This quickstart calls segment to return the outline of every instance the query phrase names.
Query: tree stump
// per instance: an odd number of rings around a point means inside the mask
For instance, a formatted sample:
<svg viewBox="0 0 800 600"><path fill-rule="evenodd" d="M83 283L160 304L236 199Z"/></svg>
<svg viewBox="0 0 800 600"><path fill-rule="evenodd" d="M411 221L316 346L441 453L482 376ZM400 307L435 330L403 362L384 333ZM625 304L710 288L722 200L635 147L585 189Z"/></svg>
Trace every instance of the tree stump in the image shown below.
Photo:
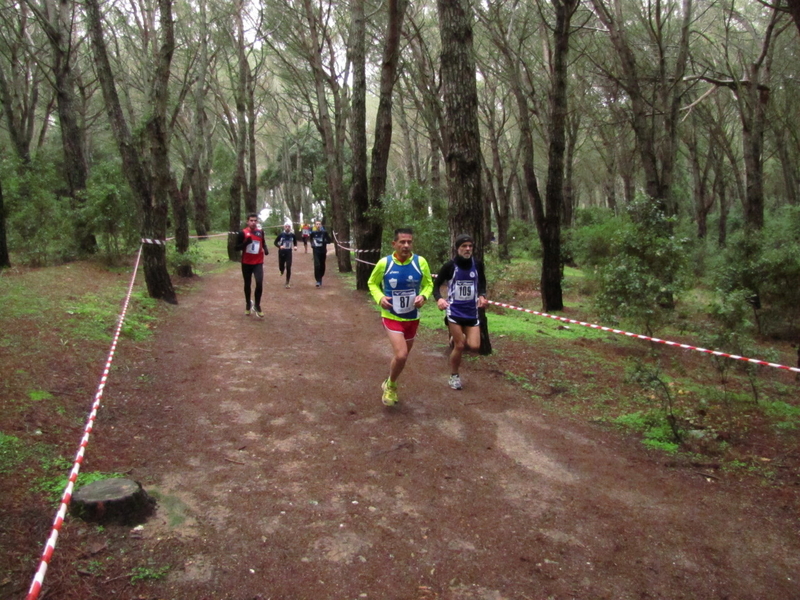
<svg viewBox="0 0 800 600"><path fill-rule="evenodd" d="M152 512L156 503L155 499L148 495L139 483L125 478L111 478L90 483L80 488L73 494L70 510L71 514L88 521L94 521L104 523L117 523L127 525L142 523Z"/></svg>

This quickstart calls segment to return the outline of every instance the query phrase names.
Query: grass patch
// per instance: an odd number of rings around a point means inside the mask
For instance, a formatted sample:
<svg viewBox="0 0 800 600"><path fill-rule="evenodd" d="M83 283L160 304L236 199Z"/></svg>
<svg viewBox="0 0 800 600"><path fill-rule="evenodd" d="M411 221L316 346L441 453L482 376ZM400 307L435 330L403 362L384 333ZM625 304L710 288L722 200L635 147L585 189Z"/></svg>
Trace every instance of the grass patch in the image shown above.
<svg viewBox="0 0 800 600"><path fill-rule="evenodd" d="M69 481L68 471L72 468L73 461L61 457L53 459L42 461L47 474L36 480L34 487L36 491L42 494L50 501L56 503L60 501ZM90 472L80 472L75 484L75 489L100 480L112 478L122 478L123 475L116 473ZM58 469L59 474L52 474ZM67 471L67 475L62 474Z"/></svg>
<svg viewBox="0 0 800 600"><path fill-rule="evenodd" d="M133 584L140 581L149 581L160 580L166 577L170 569L170 566L144 566L142 567L134 567L130 573L130 582Z"/></svg>
<svg viewBox="0 0 800 600"><path fill-rule="evenodd" d="M637 411L618 416L613 422L626 429L641 433L642 437L642 443L649 448L671 453L679 452L680 445L676 442L671 428L661 413Z"/></svg>
<svg viewBox="0 0 800 600"><path fill-rule="evenodd" d="M13 471L19 466L27 462L30 458L32 454L32 448L17 437L0 432L0 474L7 474Z"/></svg>

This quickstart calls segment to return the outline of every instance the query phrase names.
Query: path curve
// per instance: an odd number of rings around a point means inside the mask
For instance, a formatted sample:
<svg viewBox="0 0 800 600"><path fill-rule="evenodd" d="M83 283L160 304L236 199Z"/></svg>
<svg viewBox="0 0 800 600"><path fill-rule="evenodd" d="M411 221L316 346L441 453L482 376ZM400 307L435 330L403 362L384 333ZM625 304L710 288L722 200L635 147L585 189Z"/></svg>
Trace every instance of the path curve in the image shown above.
<svg viewBox="0 0 800 600"><path fill-rule="evenodd" d="M159 328L151 349L120 349L121 368L111 378L101 443L130 464L130 475L159 497L159 510L140 533L152 550L171 539L176 567L162 584L164 598L309 600L372 599L467 600L603 598L800 598L800 548L796 514L782 515L774 503L685 471L667 468L607 431L545 414L535 401L484 362L471 362L464 371L465 390L449 390L443 333L422 332L400 382L401 406L389 410L380 403L380 387L391 355L376 310L335 273L335 256L329 256L329 273L321 289L314 288L311 254L296 253L292 289L283 289L273 252L266 261L264 320L244 316L240 272L235 265L199 280Z"/></svg>

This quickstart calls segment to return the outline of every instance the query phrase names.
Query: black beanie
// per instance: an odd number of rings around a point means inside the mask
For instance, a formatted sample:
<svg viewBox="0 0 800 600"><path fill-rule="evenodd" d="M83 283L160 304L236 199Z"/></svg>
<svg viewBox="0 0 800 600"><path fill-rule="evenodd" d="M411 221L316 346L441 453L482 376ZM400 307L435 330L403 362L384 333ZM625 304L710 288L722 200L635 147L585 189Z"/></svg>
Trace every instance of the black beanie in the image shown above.
<svg viewBox="0 0 800 600"><path fill-rule="evenodd" d="M457 251L459 247L465 243L469 242L474 244L472 237L466 234L462 234L455 238L454 247Z"/></svg>

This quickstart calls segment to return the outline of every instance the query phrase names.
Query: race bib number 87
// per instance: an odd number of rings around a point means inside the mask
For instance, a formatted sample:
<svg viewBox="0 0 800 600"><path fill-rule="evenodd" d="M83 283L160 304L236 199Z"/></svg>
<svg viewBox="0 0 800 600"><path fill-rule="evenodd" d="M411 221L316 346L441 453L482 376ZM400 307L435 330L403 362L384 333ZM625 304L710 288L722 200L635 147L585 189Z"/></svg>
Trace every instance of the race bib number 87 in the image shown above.
<svg viewBox="0 0 800 600"><path fill-rule="evenodd" d="M412 289L410 290L406 290L392 291L392 307L394 312L399 315L411 312L415 309L414 304L414 300L416 296L416 291Z"/></svg>

